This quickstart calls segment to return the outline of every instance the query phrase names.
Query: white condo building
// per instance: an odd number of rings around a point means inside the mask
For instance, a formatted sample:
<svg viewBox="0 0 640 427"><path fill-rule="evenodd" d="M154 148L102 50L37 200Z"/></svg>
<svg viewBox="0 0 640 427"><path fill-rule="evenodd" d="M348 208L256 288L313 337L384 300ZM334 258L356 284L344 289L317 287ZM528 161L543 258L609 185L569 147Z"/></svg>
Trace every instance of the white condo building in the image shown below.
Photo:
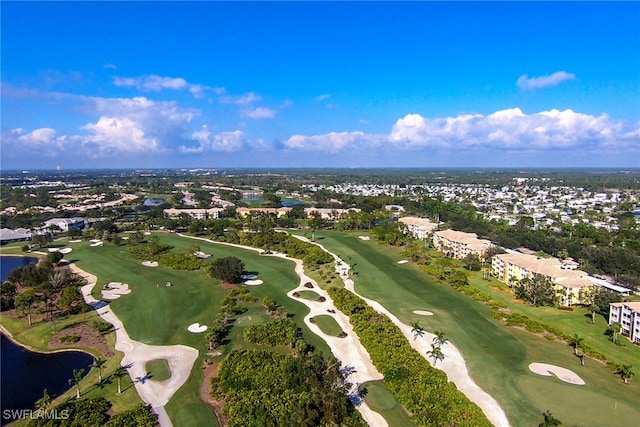
<svg viewBox="0 0 640 427"><path fill-rule="evenodd" d="M609 324L618 323L622 326L621 333L629 338L634 343L640 343L640 301L635 302L628 302L610 303Z"/></svg>

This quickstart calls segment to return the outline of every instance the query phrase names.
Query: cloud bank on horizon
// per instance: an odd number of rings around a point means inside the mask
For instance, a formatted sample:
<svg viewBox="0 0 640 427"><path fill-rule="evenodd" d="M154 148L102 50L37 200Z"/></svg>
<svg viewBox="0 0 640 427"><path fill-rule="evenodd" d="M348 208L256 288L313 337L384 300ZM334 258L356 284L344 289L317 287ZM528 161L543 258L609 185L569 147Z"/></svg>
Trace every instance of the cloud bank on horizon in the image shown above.
<svg viewBox="0 0 640 427"><path fill-rule="evenodd" d="M130 167L347 166L603 166L640 167L640 61L631 54L640 52L631 32L620 53L606 52L617 76L606 69L609 79L605 83L593 60L574 53L582 45L556 46L570 58L562 61L556 54L535 61L523 56L518 64L511 64L518 55L507 47L496 67L492 66L491 49L475 48L474 54L487 55L471 74L465 66L448 61L455 57L434 47L424 49L432 56L420 57L421 44L399 33L407 29L390 26L389 35L407 43L408 54L386 47L382 40L356 59L339 55L343 37L332 41L332 26L311 30L303 24L297 34L284 43L290 48L302 46L319 33L328 40L308 56L268 58L279 46L259 44L260 30L228 44L224 61L202 55L190 56L191 64L168 60L129 48L140 57L130 64L115 50L84 60L73 57L65 61L68 70L42 59L44 53L34 54L30 61L12 57L11 43L27 30L18 26L43 24L46 6L38 3L34 24L18 18L22 5L11 4L2 16L2 34L8 58L3 60L1 158L3 168L45 168L61 164L66 168L101 167ZM333 5L329 8L359 8L360 13L381 8L389 13L406 12L405 8L435 8L435 5ZM310 18L295 5L277 5L259 7L283 9L293 15L319 24L321 16ZM374 22L355 33L354 45L376 37ZM79 19L92 11L92 5L67 5L68 12ZM246 9L250 5L203 4L191 8ZM235 51L248 42L261 63ZM581 37L592 55L599 53L580 26ZM516 5L546 14L552 5ZM328 57L336 64L320 73L313 72ZM627 6L617 4L610 14L619 20ZM398 67L379 58L403 60L412 67ZM75 43L66 36L53 34L52 41ZM418 20L410 17L406 27L422 28ZM547 71L522 74L524 67ZM479 5L465 5L463 9L484 9ZM159 45L167 41L155 30ZM513 5L491 5L486 8L517 7ZM87 38L100 39L98 30ZM126 5L134 14L138 5ZM514 29L505 24L504 35ZM176 15L186 12L172 8ZM109 8L102 3L94 8Z"/></svg>

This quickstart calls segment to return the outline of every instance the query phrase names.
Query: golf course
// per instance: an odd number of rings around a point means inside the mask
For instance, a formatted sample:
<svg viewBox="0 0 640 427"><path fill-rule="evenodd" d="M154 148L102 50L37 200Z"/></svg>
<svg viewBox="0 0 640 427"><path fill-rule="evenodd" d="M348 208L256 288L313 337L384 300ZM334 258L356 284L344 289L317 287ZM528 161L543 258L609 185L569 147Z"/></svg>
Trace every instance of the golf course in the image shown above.
<svg viewBox="0 0 640 427"><path fill-rule="evenodd" d="M459 293L449 286L430 278L413 263L397 264L403 259L399 248L381 245L372 240L363 240L355 233L324 231L316 233L315 241L350 264L356 291L364 297L377 301L407 325L417 321L427 331L445 331L447 339L460 350L465 358L469 372L477 384L499 402L514 427L536 425L542 421L542 413L548 410L565 425L583 426L588 425L633 425L640 416L639 386L633 380L627 385L603 363L589 358L583 367L567 343L556 340L549 340L521 329L508 327L490 317L488 306ZM554 322L568 328L579 322L580 329L566 331L584 333L590 345L611 351L611 359L640 367L640 348L627 343L624 348L607 342L605 335L597 342L589 337L602 335L606 322L602 318L597 333L582 314L565 312L549 308L542 315L543 320L550 321L559 316L572 317L572 321ZM572 370L587 383L583 386L569 384L555 377L540 376L530 371L528 365L536 362L547 363ZM494 280L488 282L472 276L470 283L484 291L499 284ZM534 308L516 302L532 317ZM495 291L505 300L512 300L506 291ZM416 309L432 312L433 316L415 314ZM592 332L587 335L590 326Z"/></svg>
<svg viewBox="0 0 640 427"><path fill-rule="evenodd" d="M542 423L542 414L547 410L568 426L608 426L633 425L640 416L638 380L626 384L602 362L587 357L584 367L566 342L547 339L518 328L508 327L491 317L489 307L428 276L413 262L397 263L403 259L400 249L360 238L355 232L317 231L315 241L350 266L349 276L355 283L355 290L364 297L376 301L407 325L417 322L428 332L443 331L448 341L462 353L471 377L480 388L497 400L513 426L530 426ZM182 345L197 349L198 357L187 380L164 407L174 426L219 425L212 408L200 398L204 368L220 362L231 350L259 347L243 339L244 328L272 320L260 303L266 296L272 298L291 315L307 343L330 358L331 351L326 342L310 330L303 320L310 309L286 294L301 284L292 261L237 247L198 240L169 233L153 233L159 243L170 246L172 252L188 253L196 244L201 252L213 255L203 262L205 266L217 258L233 256L242 260L246 270L263 282L255 286L238 285L246 292L241 304L247 310L236 317L226 338L215 352L208 352L206 334L197 331L214 322L230 289L208 275L205 268L193 271L176 270L163 265L149 266L128 251L130 244L92 246L89 242L58 241L50 246L70 246L73 250L64 257L81 269L98 277L91 296L99 300L106 285L113 283L127 284L131 292L110 301L108 307L122 322L130 338L141 343L156 346ZM630 345L616 346L603 338L598 341L590 337L601 334L606 322L599 318L599 334L583 315L549 308L538 310L517 302L495 280L487 281L471 275L472 285L532 317L539 313L541 319L585 336L590 345L621 363L640 366L640 348ZM380 413L390 426L413 425L409 416L380 380L360 385L367 389L365 400L371 409ZM81 384L82 396L102 396L114 402L114 409L127 408L140 401L138 397L126 399L135 392L128 377L123 395L115 396L115 384L95 388L97 373L93 371ZM542 376L528 369L531 363L543 363L569 369L585 381L585 385L568 384L555 376ZM149 381L166 381L172 376L165 359L147 361ZM312 320L325 334L336 337L344 331L331 316L317 314ZM102 372L108 376L119 364L122 356L117 352L106 364ZM341 285L339 277L322 280L308 272L322 288ZM5 325L19 340L23 322L11 320ZM315 290L299 290L299 298L316 302L320 296ZM97 317L93 312L60 323L60 327ZM287 353L290 349L274 347L275 352ZM60 399L75 395L72 389ZM112 347L114 334L107 334ZM38 324L33 327L43 329L47 325ZM187 328L198 324L192 332Z"/></svg>

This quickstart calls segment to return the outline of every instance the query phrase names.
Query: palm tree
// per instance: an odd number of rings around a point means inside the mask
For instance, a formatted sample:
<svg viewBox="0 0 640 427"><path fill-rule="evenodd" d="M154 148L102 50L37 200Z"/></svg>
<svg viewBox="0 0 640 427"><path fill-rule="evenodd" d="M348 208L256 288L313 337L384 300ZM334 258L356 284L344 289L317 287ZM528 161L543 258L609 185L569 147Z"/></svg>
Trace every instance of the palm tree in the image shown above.
<svg viewBox="0 0 640 427"><path fill-rule="evenodd" d="M41 410L46 410L51 404L51 397L48 393L48 390L45 388L43 392L43 396L39 399L36 401L35 405L36 409Z"/></svg>
<svg viewBox="0 0 640 427"><path fill-rule="evenodd" d="M79 384L83 377L83 375L85 371L84 369L80 369L78 370L74 369L73 372L73 378L69 379L69 384L71 385L75 385L76 389L76 399L80 399L80 393Z"/></svg>
<svg viewBox="0 0 640 427"><path fill-rule="evenodd" d="M435 337L433 338L433 342L439 346L437 347L440 347L448 342L448 339L445 338L445 333L441 331L434 331Z"/></svg>
<svg viewBox="0 0 640 427"><path fill-rule="evenodd" d="M596 324L596 314L599 309L598 305L592 304L588 308L591 313L592 319L592 323Z"/></svg>
<svg viewBox="0 0 640 427"><path fill-rule="evenodd" d="M620 369L619 367L615 374L619 374L623 380L625 384L628 384L629 379L635 375L635 372L631 371L632 367L631 365L623 365Z"/></svg>
<svg viewBox="0 0 640 427"><path fill-rule="evenodd" d="M90 366L92 368L97 368L99 371L99 381L102 381L102 378L101 371L106 361L105 359L99 356L98 356Z"/></svg>
<svg viewBox="0 0 640 427"><path fill-rule="evenodd" d="M437 361L438 360L442 360L444 359L444 355L440 347L435 345L436 344L431 344L431 350L426 353L428 356L433 357L434 361L434 366L436 365Z"/></svg>
<svg viewBox="0 0 640 427"><path fill-rule="evenodd" d="M114 371L112 375L117 378L117 386L118 390L117 393L118 395L122 393L121 388L121 378L126 375L128 374L128 372L126 368L121 366Z"/></svg>
<svg viewBox="0 0 640 427"><path fill-rule="evenodd" d="M411 332L412 332L414 336L414 341L418 336L422 337L423 336L425 332L423 328L420 326L419 322L414 322L411 324L412 328Z"/></svg>
<svg viewBox="0 0 640 427"><path fill-rule="evenodd" d="M621 332L622 326L620 323L616 322L611 325L611 330L613 333L613 342L614 344L617 343L617 335Z"/></svg>
<svg viewBox="0 0 640 427"><path fill-rule="evenodd" d="M583 343L584 340L585 339L576 333L574 333L570 339L571 344L574 348L574 355L578 355L579 346Z"/></svg>
<svg viewBox="0 0 640 427"><path fill-rule="evenodd" d="M562 424L562 422L554 417L549 410L548 410L543 413L544 418L544 422L539 424L538 427L548 427L557 426Z"/></svg>

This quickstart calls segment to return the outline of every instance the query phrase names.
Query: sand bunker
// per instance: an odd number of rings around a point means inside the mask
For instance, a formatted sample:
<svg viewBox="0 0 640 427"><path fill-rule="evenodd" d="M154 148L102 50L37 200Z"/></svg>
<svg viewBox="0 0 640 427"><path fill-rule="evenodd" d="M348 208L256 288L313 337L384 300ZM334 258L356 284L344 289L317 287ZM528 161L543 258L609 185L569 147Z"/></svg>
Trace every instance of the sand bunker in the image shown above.
<svg viewBox="0 0 640 427"><path fill-rule="evenodd" d="M550 376L554 375L564 382L570 383L576 385L585 385L585 381L572 371L558 366L540 363L533 363L529 365L529 369L533 372L540 375L545 376Z"/></svg>
<svg viewBox="0 0 640 427"><path fill-rule="evenodd" d="M187 327L187 330L192 333L201 333L207 330L208 327L205 325L201 325L198 323L193 323Z"/></svg>
<svg viewBox="0 0 640 427"><path fill-rule="evenodd" d="M63 254L67 254L71 252L72 252L72 248L66 247L59 250L59 252Z"/></svg>
<svg viewBox="0 0 640 427"><path fill-rule="evenodd" d="M83 241L79 239L78 239L74 240L69 240L69 243L79 243Z"/></svg>
<svg viewBox="0 0 640 427"><path fill-rule="evenodd" d="M212 256L211 254L208 254L201 251L196 251L198 252L194 252L194 255L199 258L202 259L206 259Z"/></svg>
<svg viewBox="0 0 640 427"><path fill-rule="evenodd" d="M59 248L48 248L48 252L58 252L59 250Z"/></svg>
<svg viewBox="0 0 640 427"><path fill-rule="evenodd" d="M147 235L151 235L151 232L144 232L143 234L149 236Z"/></svg>
<svg viewBox="0 0 640 427"><path fill-rule="evenodd" d="M432 316L433 314L432 312L423 310L414 310L413 313L419 315L428 316Z"/></svg>
<svg viewBox="0 0 640 427"><path fill-rule="evenodd" d="M408 260L401 260L396 263L400 264L405 264L409 262Z"/></svg>
<svg viewBox="0 0 640 427"><path fill-rule="evenodd" d="M119 298L124 295L131 293L131 291L128 284L124 284L119 282L110 282L107 286L108 289L102 290L101 294L103 299L114 300Z"/></svg>
<svg viewBox="0 0 640 427"><path fill-rule="evenodd" d="M96 241L98 242L91 243L90 246L93 247L102 246L103 244L103 242L101 241Z"/></svg>
<svg viewBox="0 0 640 427"><path fill-rule="evenodd" d="M143 266L150 267L158 267L158 262L154 261L143 261L142 264Z"/></svg>
<svg viewBox="0 0 640 427"><path fill-rule="evenodd" d="M248 280L244 282L246 285L253 286L264 284L262 280Z"/></svg>
<svg viewBox="0 0 640 427"><path fill-rule="evenodd" d="M370 240L370 237L368 236L359 236L360 239L366 241Z"/></svg>
<svg viewBox="0 0 640 427"><path fill-rule="evenodd" d="M243 280L253 280L257 278L257 275L253 274L249 274L245 275L241 275L240 278Z"/></svg>

